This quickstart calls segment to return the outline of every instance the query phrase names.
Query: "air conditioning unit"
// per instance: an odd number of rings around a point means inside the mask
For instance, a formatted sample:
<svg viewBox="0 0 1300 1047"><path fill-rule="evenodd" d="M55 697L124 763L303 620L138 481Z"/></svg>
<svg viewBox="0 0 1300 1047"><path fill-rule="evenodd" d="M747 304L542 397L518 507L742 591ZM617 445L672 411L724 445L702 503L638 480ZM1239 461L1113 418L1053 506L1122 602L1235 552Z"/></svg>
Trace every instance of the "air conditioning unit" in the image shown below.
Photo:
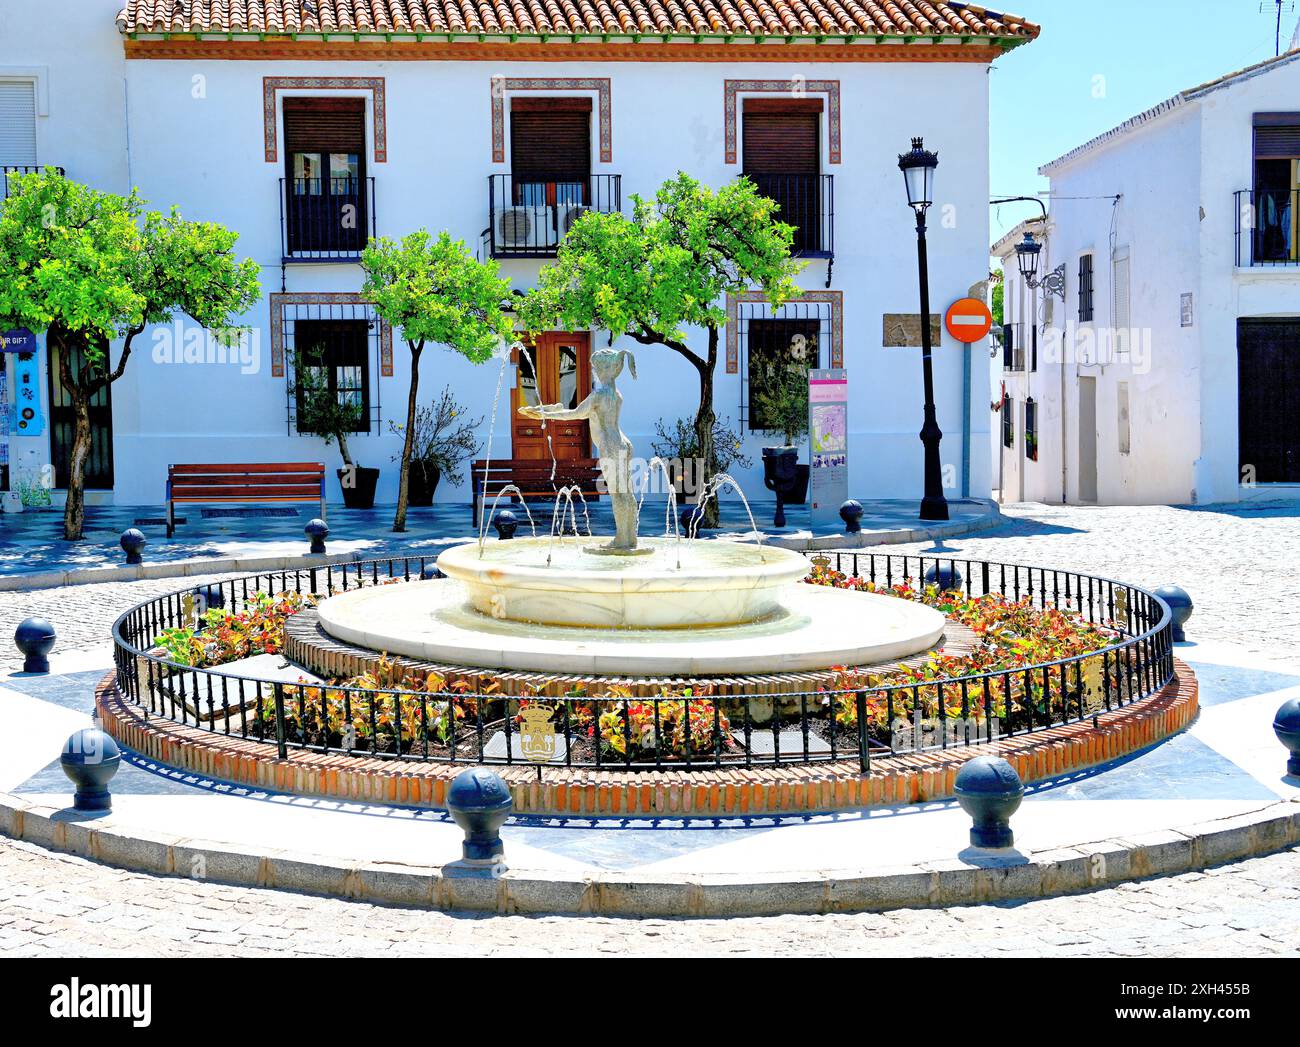
<svg viewBox="0 0 1300 1047"><path fill-rule="evenodd" d="M590 209L584 205L572 204L560 207L559 234L562 239L583 214Z"/></svg>
<svg viewBox="0 0 1300 1047"><path fill-rule="evenodd" d="M499 247L515 250L540 249L554 247L558 241L555 208L541 205L533 206L508 206L496 216L496 242Z"/></svg>

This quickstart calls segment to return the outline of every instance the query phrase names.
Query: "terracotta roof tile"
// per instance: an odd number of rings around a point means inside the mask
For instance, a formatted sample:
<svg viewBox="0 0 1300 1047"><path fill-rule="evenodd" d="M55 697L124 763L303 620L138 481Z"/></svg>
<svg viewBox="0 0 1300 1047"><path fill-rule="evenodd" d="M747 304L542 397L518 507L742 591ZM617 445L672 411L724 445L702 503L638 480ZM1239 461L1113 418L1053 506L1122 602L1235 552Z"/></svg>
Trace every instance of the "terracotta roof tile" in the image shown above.
<svg viewBox="0 0 1300 1047"><path fill-rule="evenodd" d="M970 3L915 0L128 0L116 21L121 32L129 34L215 33L317 35L325 33L395 34L442 33L549 35L630 35L842 36L847 37L973 36L1030 41L1038 36L1040 27L1017 16L991 11Z"/></svg>

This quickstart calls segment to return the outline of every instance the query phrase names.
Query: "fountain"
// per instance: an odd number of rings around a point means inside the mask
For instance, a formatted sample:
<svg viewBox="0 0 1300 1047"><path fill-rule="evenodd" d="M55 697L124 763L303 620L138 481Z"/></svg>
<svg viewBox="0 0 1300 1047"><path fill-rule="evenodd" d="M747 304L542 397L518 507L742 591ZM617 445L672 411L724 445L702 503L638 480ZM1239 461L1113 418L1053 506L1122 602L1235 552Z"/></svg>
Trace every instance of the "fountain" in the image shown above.
<svg viewBox="0 0 1300 1047"><path fill-rule="evenodd" d="M332 637L376 651L454 665L495 669L596 674L608 676L791 672L895 660L932 647L943 635L944 616L921 604L878 595L800 584L810 566L800 553L755 543L704 541L667 532L659 539L638 535L639 504L630 479L634 447L619 426L622 397L615 384L626 360L635 379L635 361L628 351L601 350L592 355L594 389L580 405L536 404L520 409L528 418L589 421L615 520L615 536L604 545L578 533L565 535L563 524L546 536L491 542L484 538L443 551L436 563L448 580L363 589L332 597L319 605L320 626ZM722 481L740 489L725 475L712 484L707 496L715 498ZM565 512L565 491L556 495L556 514ZM566 506L573 515L571 491Z"/></svg>

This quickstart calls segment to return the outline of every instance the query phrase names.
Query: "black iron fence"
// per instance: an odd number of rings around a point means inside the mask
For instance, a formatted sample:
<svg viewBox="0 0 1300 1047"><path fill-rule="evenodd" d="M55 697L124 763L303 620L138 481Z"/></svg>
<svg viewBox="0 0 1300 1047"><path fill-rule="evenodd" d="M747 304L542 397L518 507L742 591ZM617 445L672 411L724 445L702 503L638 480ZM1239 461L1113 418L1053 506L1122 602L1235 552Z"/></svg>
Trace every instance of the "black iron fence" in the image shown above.
<svg viewBox="0 0 1300 1047"><path fill-rule="evenodd" d="M588 211L611 213L621 211L621 176L616 174L598 174L567 181L546 180L506 174L488 175L489 201L488 225L483 234L490 256L495 258L508 257L536 258L554 256L559 243L578 219Z"/></svg>
<svg viewBox="0 0 1300 1047"><path fill-rule="evenodd" d="M671 686L648 698L618 688L556 697L491 687L455 687L425 692L388 679L363 687L252 679L218 668L197 668L172 659L160 645L167 632L194 622L193 589L139 603L113 625L118 691L147 713L218 734L266 742L283 757L292 749L417 761L499 765L544 764L622 769L757 767L854 759L862 768L905 752L971 746L1091 719L1157 694L1174 676L1171 617L1167 606L1150 592L1122 582L1066 571L982 561L869 553L840 553L829 556L829 565L883 588L923 578L932 569L960 573L964 595L998 594L1038 609L1057 608L1107 631L1111 643L1086 655L948 678L893 682L854 680L822 689L792 692ZM419 578L433 558L405 557L273 572L226 581L217 586L225 609L237 612L254 606L260 593L328 596L358 588Z"/></svg>
<svg viewBox="0 0 1300 1047"><path fill-rule="evenodd" d="M1235 194L1236 207L1235 230L1236 263L1238 267L1261 266L1287 266L1300 264L1300 190L1284 189L1280 190L1242 190Z"/></svg>
<svg viewBox="0 0 1300 1047"><path fill-rule="evenodd" d="M280 178L282 258L286 262L348 262L357 260L369 239L375 235L376 227L374 178Z"/></svg>
<svg viewBox="0 0 1300 1047"><path fill-rule="evenodd" d="M833 176L828 174L749 174L747 176L762 194L778 204L777 219L795 227L792 253L798 256L816 258L831 258L834 253L834 193Z"/></svg>
<svg viewBox="0 0 1300 1047"><path fill-rule="evenodd" d="M11 191L11 177L25 175L45 171L53 171L61 175L65 173L63 168L50 166L8 165L0 165L0 201L7 199Z"/></svg>

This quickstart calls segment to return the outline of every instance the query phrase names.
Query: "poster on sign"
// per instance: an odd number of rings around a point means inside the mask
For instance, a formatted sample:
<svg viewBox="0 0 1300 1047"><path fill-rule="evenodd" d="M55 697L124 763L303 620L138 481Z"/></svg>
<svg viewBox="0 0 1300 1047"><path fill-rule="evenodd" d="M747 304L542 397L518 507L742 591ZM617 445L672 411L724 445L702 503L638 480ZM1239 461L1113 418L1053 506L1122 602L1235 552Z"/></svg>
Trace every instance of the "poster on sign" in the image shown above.
<svg viewBox="0 0 1300 1047"><path fill-rule="evenodd" d="M813 529L837 526L839 507L848 497L847 442L848 418L848 394L847 371L843 369L811 369L809 373L809 411L811 524Z"/></svg>

